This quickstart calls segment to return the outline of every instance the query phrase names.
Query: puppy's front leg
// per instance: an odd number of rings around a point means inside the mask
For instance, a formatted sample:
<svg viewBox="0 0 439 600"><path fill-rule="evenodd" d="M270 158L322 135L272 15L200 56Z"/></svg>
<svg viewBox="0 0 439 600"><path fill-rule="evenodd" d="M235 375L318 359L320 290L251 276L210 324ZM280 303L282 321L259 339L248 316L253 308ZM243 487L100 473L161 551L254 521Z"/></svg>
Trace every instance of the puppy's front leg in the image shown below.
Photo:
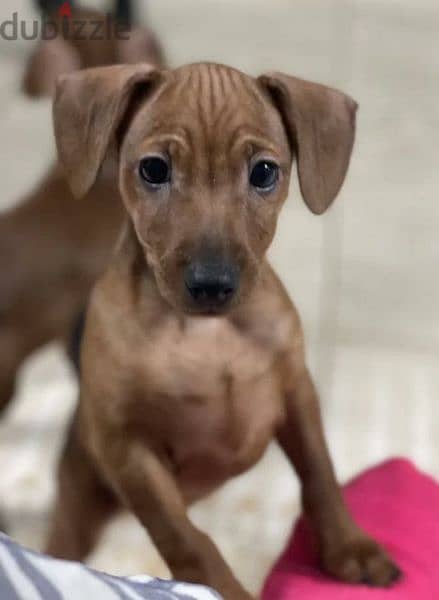
<svg viewBox="0 0 439 600"><path fill-rule="evenodd" d="M192 524L188 517L183 497L171 472L161 458L142 441L122 439L118 444L112 435L111 444L106 446L104 467L111 482L124 502L134 513L150 534L156 546L176 579L210 586L222 594L225 600L251 600L251 596L246 592L235 578L212 541Z"/></svg>
<svg viewBox="0 0 439 600"><path fill-rule="evenodd" d="M330 574L350 583L367 583L378 586L388 586L398 577L399 571L379 545L363 533L353 521L346 508L336 479L324 436L317 394L305 365L294 373L292 360L288 370L290 378L289 387L285 390L287 419L278 433L278 440L295 468L301 480L302 488L302 498L304 510L311 523L317 538L323 566Z"/></svg>

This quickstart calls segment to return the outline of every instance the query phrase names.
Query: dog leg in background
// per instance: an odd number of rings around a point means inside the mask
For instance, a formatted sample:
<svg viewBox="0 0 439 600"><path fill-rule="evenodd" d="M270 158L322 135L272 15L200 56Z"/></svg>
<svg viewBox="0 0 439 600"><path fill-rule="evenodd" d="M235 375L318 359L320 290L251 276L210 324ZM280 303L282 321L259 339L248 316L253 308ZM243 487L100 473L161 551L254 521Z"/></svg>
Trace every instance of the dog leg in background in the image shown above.
<svg viewBox="0 0 439 600"><path fill-rule="evenodd" d="M12 361L8 358L8 365L2 359L2 367L0 371L0 415L5 411L13 397L15 392L16 378L16 374L21 361ZM1 350L0 351L0 356L4 356ZM0 339L0 348L3 345Z"/></svg>
<svg viewBox="0 0 439 600"><path fill-rule="evenodd" d="M365 583L382 586L390 585L399 575L399 571L381 547L360 530L351 517L344 503L331 461L324 436L318 398L308 371L304 367L294 385L286 390L287 404L287 420L278 434L278 440L301 479L303 507L306 515L309 519L318 542L322 564L327 572L342 580L353 583Z"/></svg>
<svg viewBox="0 0 439 600"><path fill-rule="evenodd" d="M39 316L37 320L32 318L31 308L27 309L21 323L15 314L6 314L0 326L0 415L6 410L14 395L16 386L17 375L23 363L34 351L55 339L68 340L69 355L76 370L79 371L79 351L84 318L83 311L74 318L74 307L69 307L66 302L67 310L65 314L59 313L51 306L42 306L36 302L34 308ZM60 319L60 326L58 331L54 329L57 315ZM29 289L24 288L21 292L24 295L29 293ZM19 305L19 299L16 297L15 304ZM12 300L10 306L14 305ZM19 289L16 295L20 294Z"/></svg>
<svg viewBox="0 0 439 600"><path fill-rule="evenodd" d="M50 341L52 337L48 332L44 341L41 341L44 331L46 315L40 314L41 319L38 324L38 331L29 332L27 327L28 323L25 322L21 325L17 325L11 326L7 319L9 315L5 315L3 324L0 317L0 416L6 410L14 396L18 371L26 358L43 343ZM49 324L46 331L50 330Z"/></svg>

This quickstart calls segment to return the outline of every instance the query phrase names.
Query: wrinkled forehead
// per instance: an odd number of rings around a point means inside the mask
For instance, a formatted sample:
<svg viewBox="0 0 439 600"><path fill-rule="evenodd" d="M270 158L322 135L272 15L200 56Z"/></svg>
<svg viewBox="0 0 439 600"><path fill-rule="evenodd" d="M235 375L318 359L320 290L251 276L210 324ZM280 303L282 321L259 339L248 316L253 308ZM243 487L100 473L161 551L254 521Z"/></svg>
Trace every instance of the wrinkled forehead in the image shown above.
<svg viewBox="0 0 439 600"><path fill-rule="evenodd" d="M277 153L288 152L286 136L279 114L255 79L229 67L208 63L186 66L166 73L164 81L150 103L146 102L136 117L137 142L143 137L175 135L192 147L196 147L205 144L230 151L233 146L251 145Z"/></svg>
<svg viewBox="0 0 439 600"><path fill-rule="evenodd" d="M254 116L265 107L264 97L257 87L254 79L235 69L221 65L206 63L189 65L171 72L167 86L162 95L174 106L182 99L189 112L198 114L203 119L212 122L222 118L223 122L227 122L237 110L239 113L246 112Z"/></svg>

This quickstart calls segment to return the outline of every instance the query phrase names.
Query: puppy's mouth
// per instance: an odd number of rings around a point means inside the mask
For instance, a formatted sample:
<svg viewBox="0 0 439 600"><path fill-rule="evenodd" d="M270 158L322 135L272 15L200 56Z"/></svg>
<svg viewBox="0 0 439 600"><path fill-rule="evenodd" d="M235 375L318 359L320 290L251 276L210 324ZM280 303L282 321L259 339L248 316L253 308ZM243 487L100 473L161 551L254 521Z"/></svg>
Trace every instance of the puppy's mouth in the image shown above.
<svg viewBox="0 0 439 600"><path fill-rule="evenodd" d="M193 316L208 317L217 317L227 315L235 304L235 302L231 302L226 305L219 306L213 305L199 306L193 303L185 306L184 312L188 314Z"/></svg>

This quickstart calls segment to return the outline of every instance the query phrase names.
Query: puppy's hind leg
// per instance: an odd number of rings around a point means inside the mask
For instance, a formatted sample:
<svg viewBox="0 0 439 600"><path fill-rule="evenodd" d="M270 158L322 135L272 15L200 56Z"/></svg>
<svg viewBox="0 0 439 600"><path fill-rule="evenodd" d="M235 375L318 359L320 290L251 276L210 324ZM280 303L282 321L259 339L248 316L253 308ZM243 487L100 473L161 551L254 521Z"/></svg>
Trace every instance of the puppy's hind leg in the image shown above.
<svg viewBox="0 0 439 600"><path fill-rule="evenodd" d="M51 520L46 550L49 555L59 558L82 561L91 553L105 525L118 509L120 505L116 497L100 478L91 458L78 439L76 421L72 427L59 465L57 497Z"/></svg>

